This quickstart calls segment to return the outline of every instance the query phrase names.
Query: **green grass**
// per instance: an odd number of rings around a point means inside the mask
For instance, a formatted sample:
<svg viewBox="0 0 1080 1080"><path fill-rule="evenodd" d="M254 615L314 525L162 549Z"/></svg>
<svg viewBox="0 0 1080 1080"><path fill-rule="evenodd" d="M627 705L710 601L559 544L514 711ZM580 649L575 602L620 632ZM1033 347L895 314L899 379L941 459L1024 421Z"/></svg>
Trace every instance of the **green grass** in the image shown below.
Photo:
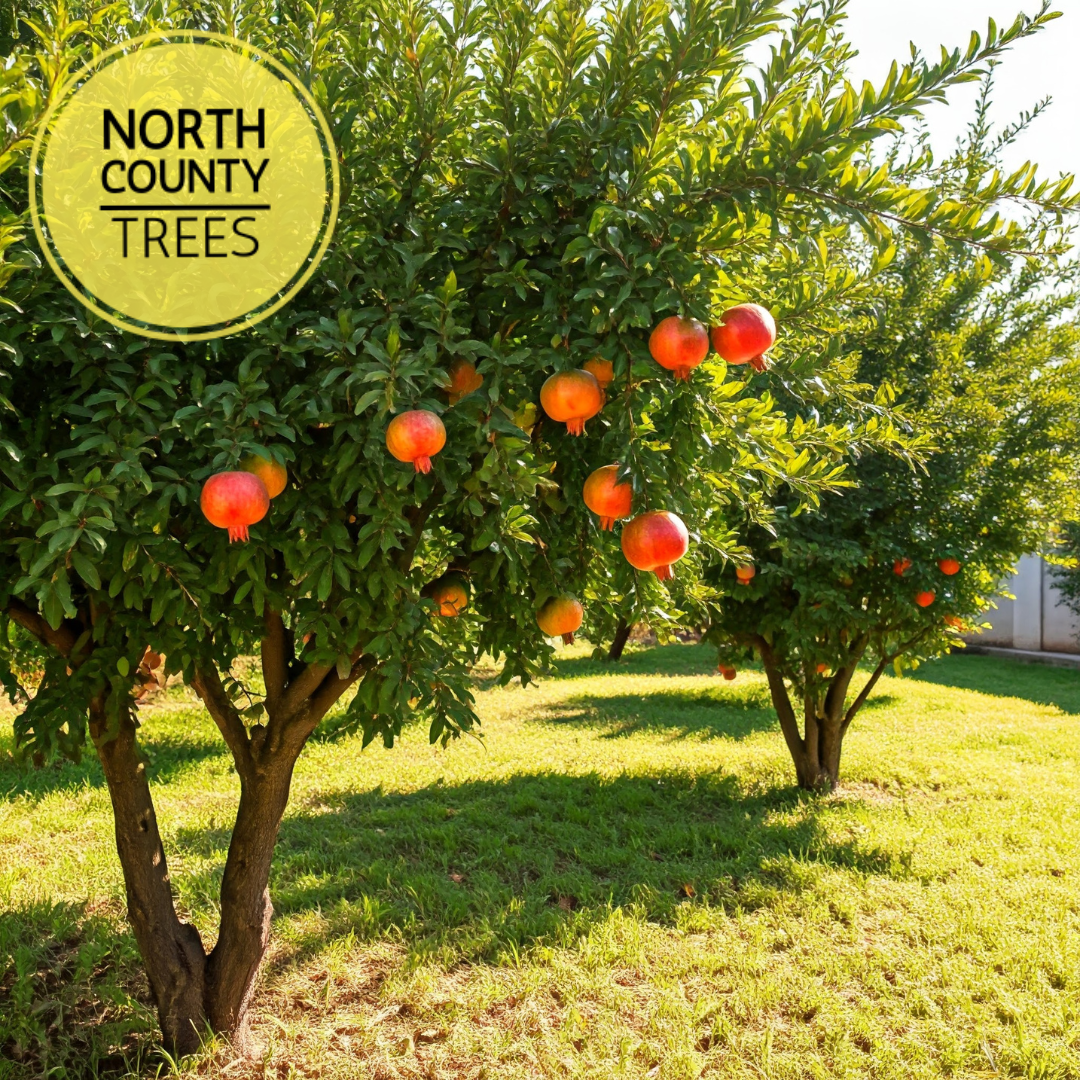
<svg viewBox="0 0 1080 1080"><path fill-rule="evenodd" d="M181 1070L210 1077L441 1078L612 1077L869 1078L993 1077L1080 1078L1080 673L967 656L949 657L903 680L886 679L848 736L842 790L826 798L798 794L760 674L725 683L711 674L708 649L676 646L636 652L614 670L570 652L559 677L536 688L483 689L478 697L486 739L431 749L419 728L389 752L328 729L303 755L273 872L274 942L255 1006L265 1060L245 1065L214 1045ZM0 1078L154 1075L153 1019L123 908L106 791L95 761L26 773L0 761ZM211 723L193 703L175 695L145 713L144 737L180 908L205 930L210 927L238 785Z"/></svg>

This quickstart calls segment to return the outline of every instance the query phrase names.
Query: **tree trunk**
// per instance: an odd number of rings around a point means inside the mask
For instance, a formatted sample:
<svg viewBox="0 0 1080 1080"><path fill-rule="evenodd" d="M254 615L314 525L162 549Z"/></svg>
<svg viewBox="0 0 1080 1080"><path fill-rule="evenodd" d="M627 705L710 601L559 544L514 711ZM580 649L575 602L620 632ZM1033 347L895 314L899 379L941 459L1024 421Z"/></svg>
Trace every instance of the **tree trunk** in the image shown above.
<svg viewBox="0 0 1080 1080"><path fill-rule="evenodd" d="M295 758L284 756L242 780L241 796L221 888L221 922L218 940L207 961L206 1011L212 1029L225 1034L242 1054L251 1052L248 1024L248 1010L259 968L270 939L272 908L268 886L271 864L280 823L287 805Z"/></svg>
<svg viewBox="0 0 1080 1080"><path fill-rule="evenodd" d="M166 860L159 833L144 763L139 758L134 720L124 711L116 734L109 732L103 695L90 703L90 731L100 759L112 802L117 847L125 882L129 917L145 967L157 1009L164 1045L174 1055L197 1051L207 1021L204 1009L206 955L197 929L176 917Z"/></svg>
<svg viewBox="0 0 1080 1080"><path fill-rule="evenodd" d="M632 627L628 621L624 618L620 617L611 646L608 653L607 660L610 662L618 661L621 657L630 635Z"/></svg>
<svg viewBox="0 0 1080 1080"><path fill-rule="evenodd" d="M813 715L808 711L806 718L806 734L800 754L794 755L799 788L812 791L832 791L838 783L843 730L840 718Z"/></svg>

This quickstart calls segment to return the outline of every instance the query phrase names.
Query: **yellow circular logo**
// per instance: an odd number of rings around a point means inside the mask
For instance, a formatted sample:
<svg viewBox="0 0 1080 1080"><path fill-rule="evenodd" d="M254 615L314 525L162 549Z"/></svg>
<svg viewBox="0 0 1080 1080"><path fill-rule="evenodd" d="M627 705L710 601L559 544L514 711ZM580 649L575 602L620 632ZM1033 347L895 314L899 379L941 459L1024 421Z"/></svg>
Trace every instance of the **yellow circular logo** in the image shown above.
<svg viewBox="0 0 1080 1080"><path fill-rule="evenodd" d="M30 196L34 226L49 263L65 285L84 305L123 329L144 336L193 340L225 336L250 326L288 302L308 279L326 250L337 217L339 188L337 159L328 125L309 92L285 67L254 46L222 35L189 30L137 37L102 53L67 84L39 131L32 154Z"/></svg>

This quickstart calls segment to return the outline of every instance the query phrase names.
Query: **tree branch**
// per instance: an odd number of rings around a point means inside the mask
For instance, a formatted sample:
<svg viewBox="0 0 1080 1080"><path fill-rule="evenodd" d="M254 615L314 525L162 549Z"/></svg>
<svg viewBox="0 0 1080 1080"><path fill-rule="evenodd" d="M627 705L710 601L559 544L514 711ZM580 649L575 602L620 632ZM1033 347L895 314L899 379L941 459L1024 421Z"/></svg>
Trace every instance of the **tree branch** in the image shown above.
<svg viewBox="0 0 1080 1080"><path fill-rule="evenodd" d="M65 621L58 629L53 629L43 617L16 598L9 599L7 611L10 618L24 628L42 643L55 649L66 658L70 656L78 640L77 636Z"/></svg>
<svg viewBox="0 0 1080 1080"><path fill-rule="evenodd" d="M261 643L261 661L265 685L266 707L269 716L275 713L286 688L288 672L288 660L286 654L286 632L281 613L272 609L268 602L264 606L264 621L265 631Z"/></svg>
<svg viewBox="0 0 1080 1080"><path fill-rule="evenodd" d="M798 763L805 751L805 743L800 734L797 720L784 682L784 678L772 648L761 635L752 635L751 640L761 656L769 684L773 704L778 716L784 737L794 761Z"/></svg>
<svg viewBox="0 0 1080 1080"><path fill-rule="evenodd" d="M204 703L218 727L232 755L238 771L243 776L249 775L253 764L252 750L247 730L224 688L217 670L213 664L197 664L192 686Z"/></svg>

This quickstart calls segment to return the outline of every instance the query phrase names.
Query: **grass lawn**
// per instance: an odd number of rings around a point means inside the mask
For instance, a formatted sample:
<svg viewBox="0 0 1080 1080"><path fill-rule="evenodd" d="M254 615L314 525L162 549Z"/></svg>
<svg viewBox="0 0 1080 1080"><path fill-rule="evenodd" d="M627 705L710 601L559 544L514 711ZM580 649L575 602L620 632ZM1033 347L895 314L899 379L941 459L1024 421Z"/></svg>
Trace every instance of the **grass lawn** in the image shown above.
<svg viewBox="0 0 1080 1080"><path fill-rule="evenodd" d="M902 680L885 679L846 740L843 789L828 798L800 795L759 673L726 684L710 673L714 653L692 645L637 652L613 670L568 649L560 677L535 688L484 689L478 696L485 737L436 750L416 728L391 752L327 730L301 758L270 884L276 911L273 946L255 1006L266 1059L247 1066L214 1046L179 1071L213 1078L615 1078L977 1077L1080 1078L1080 672L1023 666L985 657L953 656ZM12 766L0 741L0 1078L169 1074L152 1050L154 1023L125 916L107 795L95 760L26 774ZM179 906L205 930L211 923L238 786L215 728L199 708L177 693L145 712L144 737Z"/></svg>

